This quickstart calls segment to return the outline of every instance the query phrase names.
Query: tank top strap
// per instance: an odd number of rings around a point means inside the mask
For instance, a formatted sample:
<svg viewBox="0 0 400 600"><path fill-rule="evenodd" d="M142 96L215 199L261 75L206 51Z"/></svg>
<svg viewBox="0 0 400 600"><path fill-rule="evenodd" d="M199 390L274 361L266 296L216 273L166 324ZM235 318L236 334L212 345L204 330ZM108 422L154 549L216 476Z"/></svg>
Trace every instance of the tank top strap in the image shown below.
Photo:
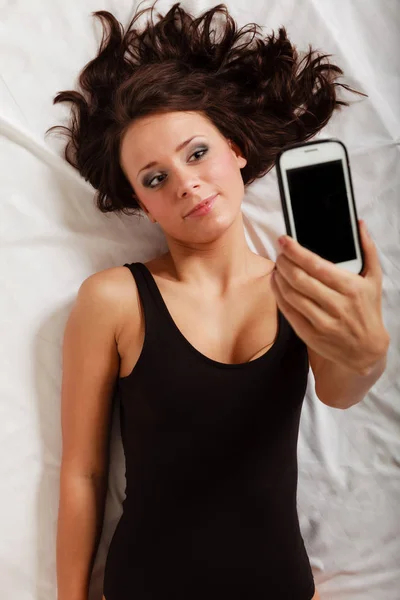
<svg viewBox="0 0 400 600"><path fill-rule="evenodd" d="M158 339L163 331L168 331L168 321L165 317L165 306L160 292L152 276L143 263L137 262L129 264L123 264L131 271L136 283L144 314L145 326L145 336L146 342L150 338Z"/></svg>

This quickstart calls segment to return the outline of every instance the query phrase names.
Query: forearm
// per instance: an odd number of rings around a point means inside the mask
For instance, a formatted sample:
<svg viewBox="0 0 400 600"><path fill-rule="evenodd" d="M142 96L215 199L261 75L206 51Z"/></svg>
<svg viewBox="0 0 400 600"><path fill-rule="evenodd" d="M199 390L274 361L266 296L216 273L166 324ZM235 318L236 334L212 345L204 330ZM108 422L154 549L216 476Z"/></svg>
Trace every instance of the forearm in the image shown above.
<svg viewBox="0 0 400 600"><path fill-rule="evenodd" d="M57 583L58 595L57 600L87 600L91 572L103 521L105 494L107 481L106 476L102 478L92 479L81 477L74 477L61 471L57 537Z"/></svg>
<svg viewBox="0 0 400 600"><path fill-rule="evenodd" d="M387 354L384 354L371 368L370 373L362 375L330 361L326 361L321 365L315 390L318 397L323 403L334 408L345 409L350 407L360 402L385 371L387 359Z"/></svg>

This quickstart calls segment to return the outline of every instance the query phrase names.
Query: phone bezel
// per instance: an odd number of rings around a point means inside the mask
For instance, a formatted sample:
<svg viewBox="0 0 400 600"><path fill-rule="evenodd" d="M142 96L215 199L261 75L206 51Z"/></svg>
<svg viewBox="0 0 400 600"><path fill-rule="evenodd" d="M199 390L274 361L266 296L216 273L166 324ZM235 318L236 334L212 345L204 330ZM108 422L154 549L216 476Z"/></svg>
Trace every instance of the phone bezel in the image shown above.
<svg viewBox="0 0 400 600"><path fill-rule="evenodd" d="M361 273L364 267L364 255L362 250L356 206L354 196L348 152L343 142L335 138L329 138L308 142L297 143L286 146L277 154L276 165L277 175L281 201L287 234L297 240L296 230L292 211L286 171L288 169L341 159L347 193L351 224L356 251L356 258L349 261L334 264L339 267L357 274Z"/></svg>

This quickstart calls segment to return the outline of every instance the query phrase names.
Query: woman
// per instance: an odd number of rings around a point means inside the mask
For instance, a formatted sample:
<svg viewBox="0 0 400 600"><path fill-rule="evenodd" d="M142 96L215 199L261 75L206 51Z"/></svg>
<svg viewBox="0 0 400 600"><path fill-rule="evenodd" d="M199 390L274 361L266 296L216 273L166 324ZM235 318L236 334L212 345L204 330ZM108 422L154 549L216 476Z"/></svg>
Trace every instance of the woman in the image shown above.
<svg viewBox="0 0 400 600"><path fill-rule="evenodd" d="M113 394L121 402L121 426L126 462L126 501L107 556L103 596L106 600L183 599L251 599L308 600L319 598L300 531L296 507L297 470L296 449L300 412L307 384L308 350L278 308L271 278L274 262L253 253L246 244L241 209L245 186L272 169L278 150L290 143L311 138L327 123L335 108L348 103L336 99L336 78L343 72L310 50L301 62L282 27L278 37L259 38L256 24L238 31L225 6L219 5L195 20L177 4L155 24L150 20L141 33L133 27L140 11L125 32L110 13L98 12L106 31L97 57L86 66L80 77L82 92L61 92L54 102L72 102L73 112L65 156L96 189L99 210L144 214L164 231L169 251L145 264L132 263L95 273L82 284L65 330L62 397L63 450L57 547L58 600L86 600L91 570L101 529L108 469L108 445ZM227 17L218 41L210 23L215 14Z"/></svg>

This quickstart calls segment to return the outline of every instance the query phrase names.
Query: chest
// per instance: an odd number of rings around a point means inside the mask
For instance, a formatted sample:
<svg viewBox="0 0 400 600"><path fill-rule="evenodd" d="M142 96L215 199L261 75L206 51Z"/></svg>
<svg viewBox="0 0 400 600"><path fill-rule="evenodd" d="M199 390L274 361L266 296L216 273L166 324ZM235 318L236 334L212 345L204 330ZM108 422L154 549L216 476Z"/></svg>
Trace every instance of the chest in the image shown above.
<svg viewBox="0 0 400 600"><path fill-rule="evenodd" d="M258 285L236 292L234 296L220 301L213 300L203 296L199 297L191 296L180 298L176 295L165 291L163 295L168 310L179 332L200 352L209 358L216 361L229 364L244 363L255 359L273 345L278 330L276 301L268 285Z"/></svg>
<svg viewBox="0 0 400 600"><path fill-rule="evenodd" d="M268 351L274 343L278 330L277 304L271 288L269 276L243 287L223 299L210 298L204 293L200 295L193 292L186 292L178 286L169 284L161 279L157 280L157 285L165 305L178 331L198 352L215 361L227 364L236 364L250 362ZM126 319L126 325L121 334L118 346L121 360L120 375L125 376L131 372L140 354L144 340L144 317L142 309L138 320ZM129 306L126 314L132 314Z"/></svg>

